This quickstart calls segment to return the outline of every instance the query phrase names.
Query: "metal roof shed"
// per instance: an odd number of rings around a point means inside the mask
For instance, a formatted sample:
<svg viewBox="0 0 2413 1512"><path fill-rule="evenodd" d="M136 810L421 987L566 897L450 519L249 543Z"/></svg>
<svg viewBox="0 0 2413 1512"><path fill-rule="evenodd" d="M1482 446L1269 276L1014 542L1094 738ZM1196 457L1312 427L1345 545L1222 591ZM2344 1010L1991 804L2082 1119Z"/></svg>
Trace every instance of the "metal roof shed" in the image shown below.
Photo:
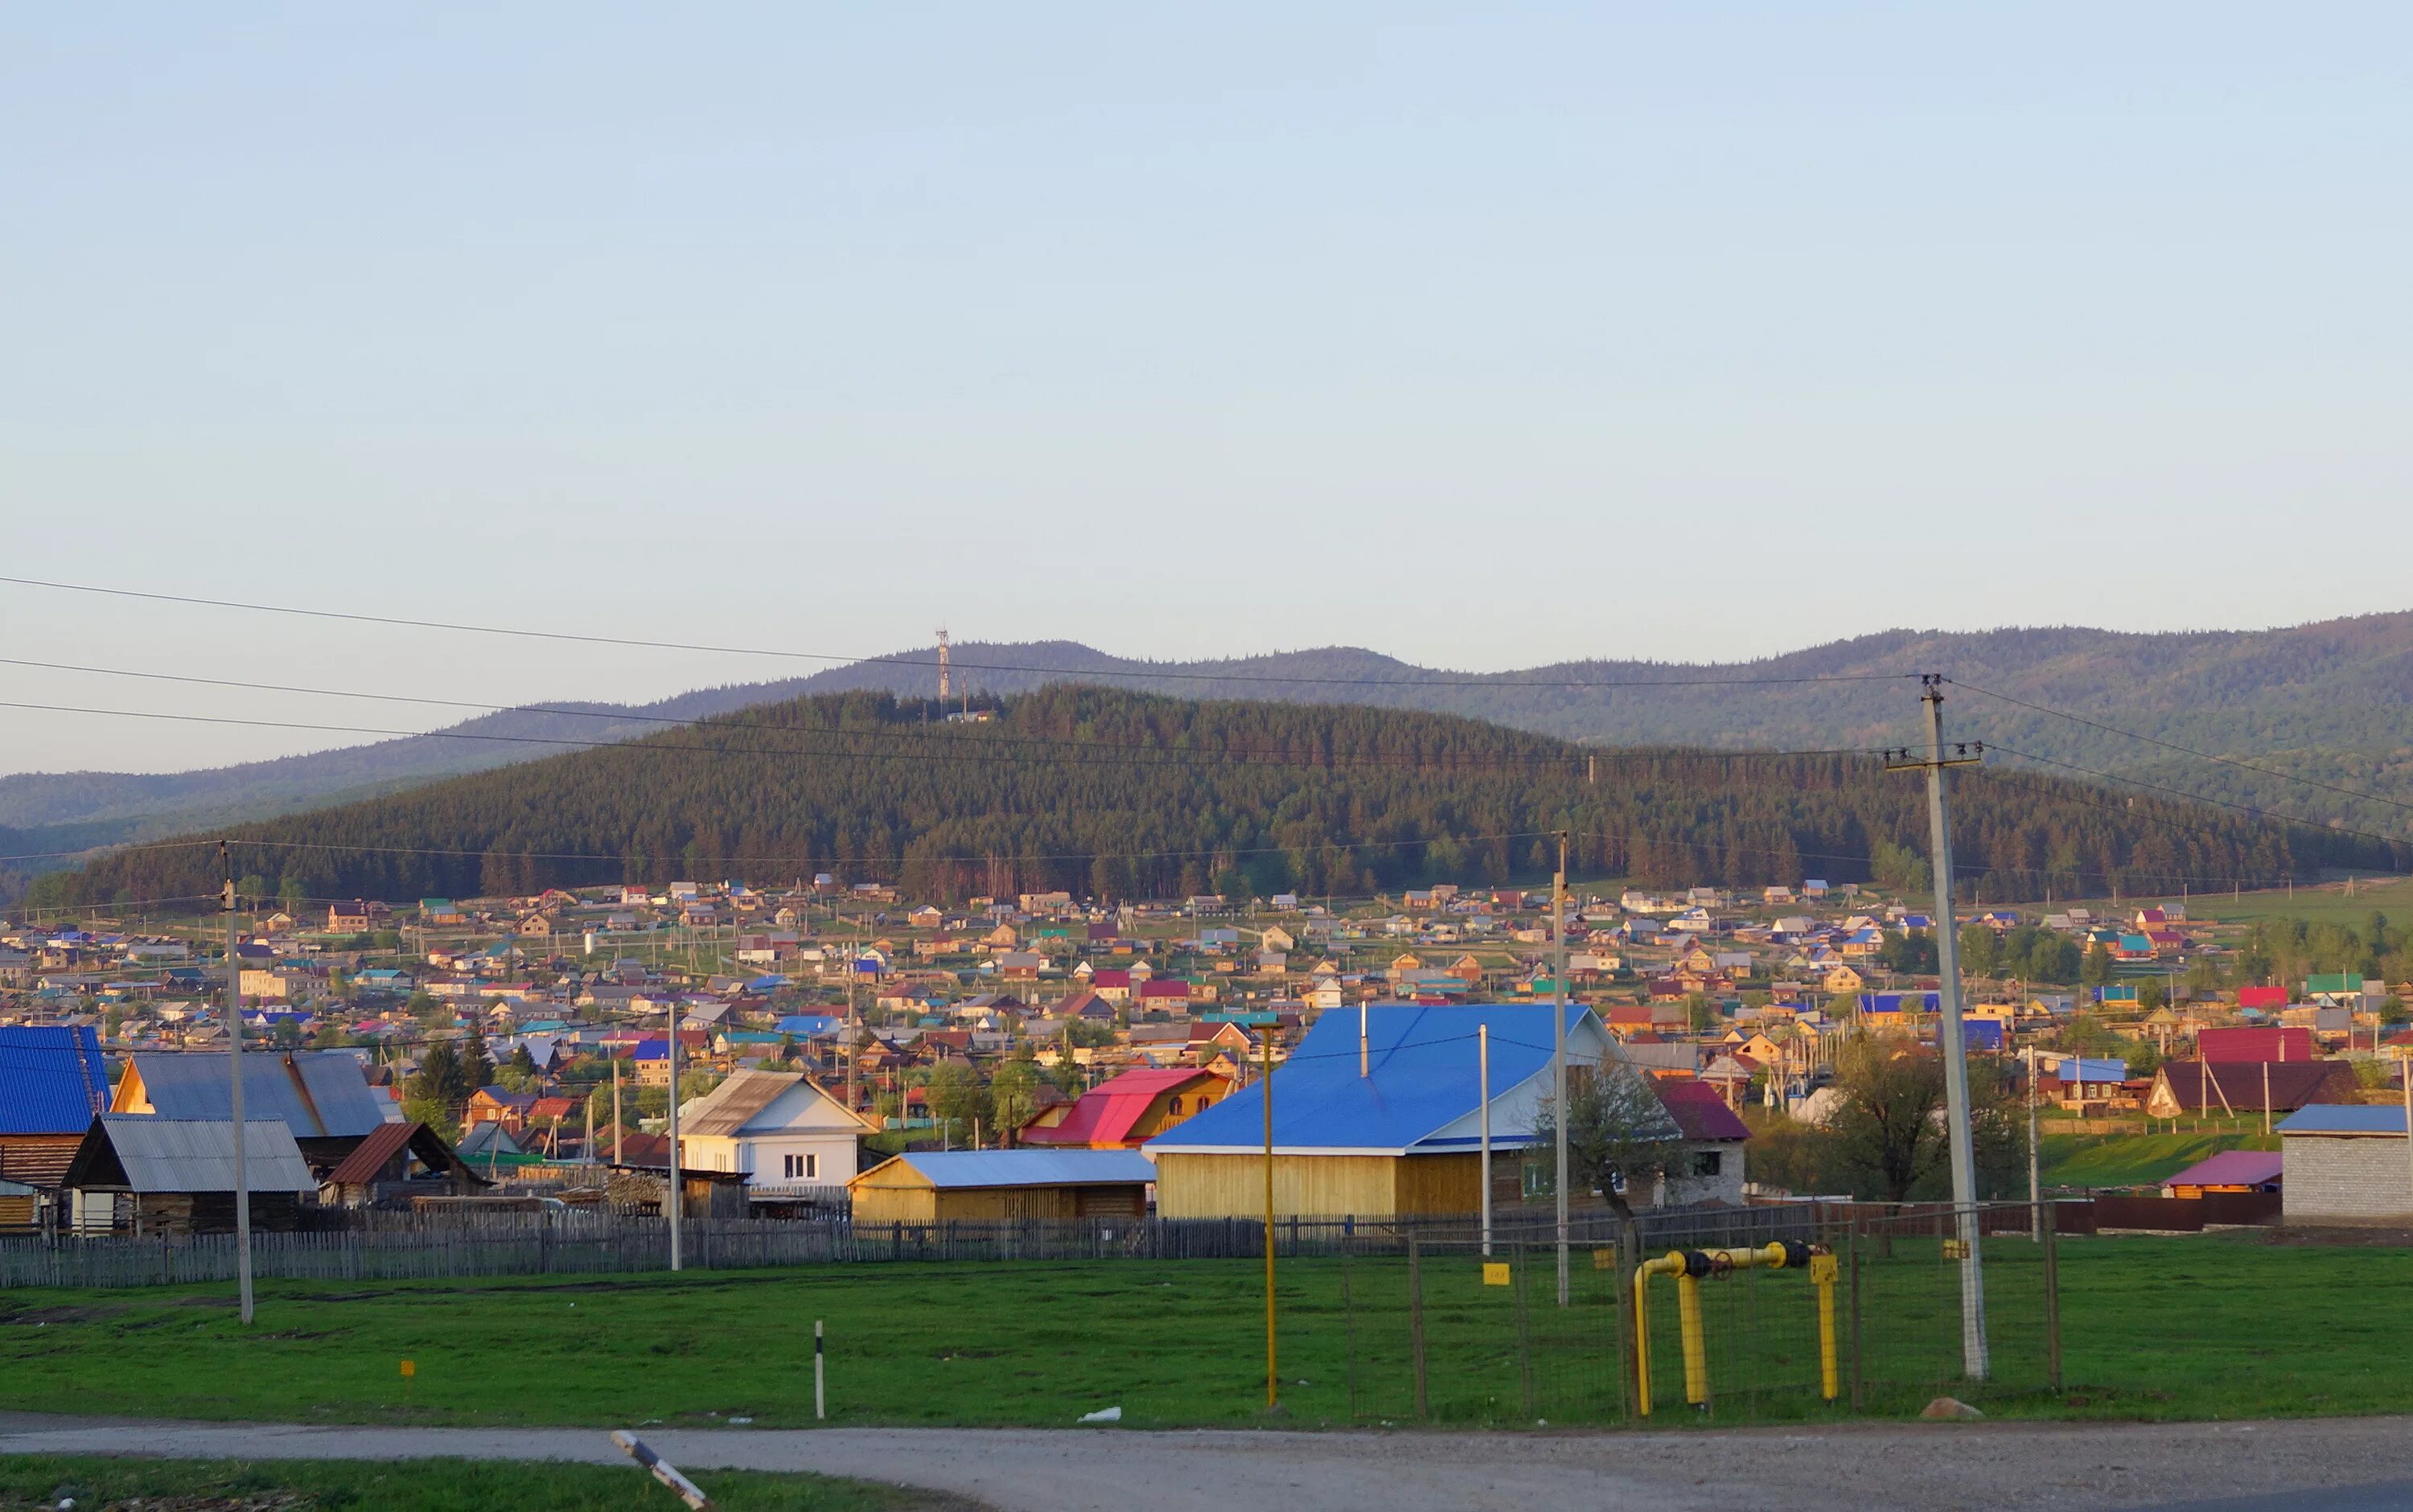
<svg viewBox="0 0 2413 1512"><path fill-rule="evenodd" d="M80 1232L126 1229L138 1235L226 1232L234 1228L234 1125L229 1121L111 1114L95 1118L67 1173L65 1184L75 1197L75 1225ZM303 1200L316 1192L317 1182L289 1129L280 1120L246 1121L243 1128L245 1178L255 1228L274 1229L294 1227Z"/></svg>
<svg viewBox="0 0 2413 1512"><path fill-rule="evenodd" d="M849 1183L856 1224L1053 1221L1090 1218L1138 1218L1145 1215L1147 1187L1155 1178L1155 1167L1146 1156L1128 1150L1023 1150L906 1153L859 1175Z"/></svg>

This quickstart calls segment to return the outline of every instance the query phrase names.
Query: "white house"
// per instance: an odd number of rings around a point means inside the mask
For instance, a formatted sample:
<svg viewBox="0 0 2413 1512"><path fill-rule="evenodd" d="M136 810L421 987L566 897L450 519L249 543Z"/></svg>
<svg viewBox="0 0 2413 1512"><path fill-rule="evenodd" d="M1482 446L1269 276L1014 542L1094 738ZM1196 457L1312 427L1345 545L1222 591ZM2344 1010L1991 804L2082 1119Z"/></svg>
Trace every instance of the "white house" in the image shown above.
<svg viewBox="0 0 2413 1512"><path fill-rule="evenodd" d="M858 1139L875 1127L800 1074L741 1069L706 1094L681 1105L682 1164L688 1168L749 1173L751 1191L758 1198L788 1194L801 1187L842 1187L858 1173Z"/></svg>

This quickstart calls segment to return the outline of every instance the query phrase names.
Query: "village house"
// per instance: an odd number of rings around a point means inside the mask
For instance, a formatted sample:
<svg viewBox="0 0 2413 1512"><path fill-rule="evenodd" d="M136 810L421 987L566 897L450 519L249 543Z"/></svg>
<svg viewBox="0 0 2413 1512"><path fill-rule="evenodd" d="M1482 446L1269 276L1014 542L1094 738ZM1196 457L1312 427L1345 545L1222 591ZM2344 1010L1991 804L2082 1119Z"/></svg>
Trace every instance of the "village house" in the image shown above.
<svg viewBox="0 0 2413 1512"><path fill-rule="evenodd" d="M735 1072L711 1091L681 1105L682 1167L750 1175L755 1194L769 1199L779 1187L842 1186L858 1174L859 1138L877 1127L801 1074L751 1069Z"/></svg>
<svg viewBox="0 0 2413 1512"><path fill-rule="evenodd" d="M1538 1004L1434 1007L1377 1004L1366 1008L1361 1075L1360 1016L1348 1014L1324 1015L1271 1079L1277 1125L1274 1206L1278 1214L1376 1218L1474 1212L1480 1204L1478 1134L1485 1099L1477 1072L1476 1030L1489 1034L1491 1082L1489 1101L1496 1178L1514 1170L1532 1136L1549 1070L1553 1007ZM1147 1151L1157 1161L1159 1212L1167 1217L1241 1217L1263 1210L1263 1081L1148 1141ZM1616 1054L1598 1018L1581 1005L1568 1005L1567 1036L1571 1065L1589 1068Z"/></svg>
<svg viewBox="0 0 2413 1512"><path fill-rule="evenodd" d="M2403 1106L2321 1104L2302 1107L2278 1125L2283 1152L2283 1223L2289 1224L2403 1224L2413 1221L2413 1183L2407 1180L2407 1125Z"/></svg>
<svg viewBox="0 0 2413 1512"><path fill-rule="evenodd" d="M65 1173L75 1232L89 1234L121 1232L139 1237L230 1232L235 1226L234 1125L231 1121L106 1113L94 1119ZM250 1196L250 1220L254 1229L279 1230L297 1227L303 1202L315 1196L318 1182L286 1122L270 1118L244 1123L244 1187Z"/></svg>

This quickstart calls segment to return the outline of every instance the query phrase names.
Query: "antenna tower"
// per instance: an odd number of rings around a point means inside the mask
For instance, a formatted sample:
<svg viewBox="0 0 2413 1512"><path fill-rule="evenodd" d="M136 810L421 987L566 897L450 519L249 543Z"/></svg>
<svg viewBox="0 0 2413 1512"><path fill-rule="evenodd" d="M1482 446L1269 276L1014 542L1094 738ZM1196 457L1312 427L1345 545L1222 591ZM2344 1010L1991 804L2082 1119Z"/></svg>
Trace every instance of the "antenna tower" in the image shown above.
<svg viewBox="0 0 2413 1512"><path fill-rule="evenodd" d="M937 631L938 698L942 704L950 697L950 657L948 630L942 626Z"/></svg>

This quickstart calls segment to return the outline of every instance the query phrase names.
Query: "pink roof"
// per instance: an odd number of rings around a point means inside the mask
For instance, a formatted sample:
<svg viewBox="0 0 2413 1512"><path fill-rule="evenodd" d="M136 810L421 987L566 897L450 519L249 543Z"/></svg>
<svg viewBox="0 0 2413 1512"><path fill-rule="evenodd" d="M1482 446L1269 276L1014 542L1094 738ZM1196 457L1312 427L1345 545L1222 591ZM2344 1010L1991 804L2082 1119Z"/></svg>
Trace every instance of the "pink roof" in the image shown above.
<svg viewBox="0 0 2413 1512"><path fill-rule="evenodd" d="M1150 980L1141 985L1139 991L1141 997L1187 997L1191 989L1190 984L1184 980L1176 978L1163 980Z"/></svg>
<svg viewBox="0 0 2413 1512"><path fill-rule="evenodd" d="M2261 1186L2282 1179L2283 1155L2273 1151L2230 1150L2219 1152L2164 1179L2161 1185L2220 1186L2232 1185Z"/></svg>
<svg viewBox="0 0 2413 1512"><path fill-rule="evenodd" d="M1054 1126L1025 1130L1020 1138L1029 1144L1093 1147L1129 1143L1132 1127L1158 1096L1178 1090L1209 1075L1195 1068L1128 1070L1081 1095L1062 1121Z"/></svg>
<svg viewBox="0 0 2413 1512"><path fill-rule="evenodd" d="M1687 1140L1744 1140L1750 1137L1750 1130L1731 1109L1717 1090L1701 1081L1664 1079L1656 1083L1657 1093Z"/></svg>
<svg viewBox="0 0 2413 1512"><path fill-rule="evenodd" d="M1093 971L1090 981L1093 987L1128 987L1131 984L1131 972L1126 969L1102 970Z"/></svg>

